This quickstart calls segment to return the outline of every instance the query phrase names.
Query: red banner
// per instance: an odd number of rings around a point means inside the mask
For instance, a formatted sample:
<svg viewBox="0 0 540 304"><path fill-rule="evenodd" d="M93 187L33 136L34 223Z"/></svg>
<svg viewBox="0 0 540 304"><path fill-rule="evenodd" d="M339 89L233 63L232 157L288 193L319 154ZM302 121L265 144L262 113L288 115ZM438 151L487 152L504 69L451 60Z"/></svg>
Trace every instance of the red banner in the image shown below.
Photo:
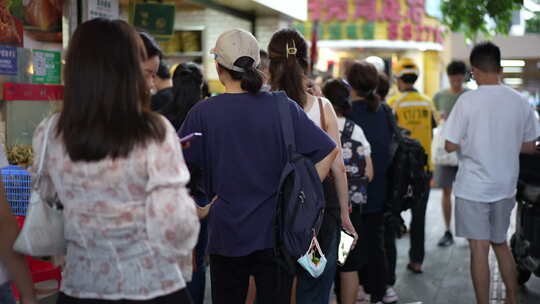
<svg viewBox="0 0 540 304"><path fill-rule="evenodd" d="M63 87L62 85L51 85L29 84L8 83L4 83L3 88L3 99L7 101L11 100L15 100L54 101L63 100L64 96Z"/></svg>

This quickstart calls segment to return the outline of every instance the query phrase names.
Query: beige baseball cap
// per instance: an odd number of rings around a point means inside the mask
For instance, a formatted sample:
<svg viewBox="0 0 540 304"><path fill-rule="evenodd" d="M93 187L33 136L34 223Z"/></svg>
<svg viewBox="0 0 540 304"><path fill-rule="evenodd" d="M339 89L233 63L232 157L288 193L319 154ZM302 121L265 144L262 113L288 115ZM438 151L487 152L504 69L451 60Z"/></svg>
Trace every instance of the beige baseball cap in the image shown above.
<svg viewBox="0 0 540 304"><path fill-rule="evenodd" d="M239 72L244 72L243 68L233 65L240 58L246 56L252 58L254 61L253 66L256 67L260 64L260 49L256 38L250 33L244 30L238 29L234 29L222 33L218 38L215 47L209 52L215 55L216 61L223 66L228 69Z"/></svg>

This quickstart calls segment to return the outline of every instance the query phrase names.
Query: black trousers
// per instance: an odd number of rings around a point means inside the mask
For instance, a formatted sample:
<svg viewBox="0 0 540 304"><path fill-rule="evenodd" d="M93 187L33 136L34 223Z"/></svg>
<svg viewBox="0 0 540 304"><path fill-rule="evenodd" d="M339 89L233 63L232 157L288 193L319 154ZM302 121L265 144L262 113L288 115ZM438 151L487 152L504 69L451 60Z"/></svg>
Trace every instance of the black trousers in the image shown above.
<svg viewBox="0 0 540 304"><path fill-rule="evenodd" d="M82 299L76 298L60 293L57 299L57 304L192 304L192 300L187 290L185 288L168 295L163 296L148 300L110 300L88 299Z"/></svg>
<svg viewBox="0 0 540 304"><path fill-rule="evenodd" d="M292 283L292 277L280 268L275 261L273 249L259 250L247 256L237 257L228 257L217 255L210 255L211 286L212 290L212 300L213 304L244 304L246 298L249 282L249 276L254 275L257 291L257 304L290 303Z"/></svg>
<svg viewBox="0 0 540 304"><path fill-rule="evenodd" d="M398 224L396 219L392 219L389 213L385 218L385 224L384 241L387 263L387 286L394 286L396 282L396 273L397 251L396 244L397 232L399 228Z"/></svg>
<svg viewBox="0 0 540 304"><path fill-rule="evenodd" d="M425 221L427 205L429 200L430 190L429 188L424 198L421 202L411 209L412 217L410 225L410 245L409 256L410 262L415 263L422 264L424 260L425 252Z"/></svg>

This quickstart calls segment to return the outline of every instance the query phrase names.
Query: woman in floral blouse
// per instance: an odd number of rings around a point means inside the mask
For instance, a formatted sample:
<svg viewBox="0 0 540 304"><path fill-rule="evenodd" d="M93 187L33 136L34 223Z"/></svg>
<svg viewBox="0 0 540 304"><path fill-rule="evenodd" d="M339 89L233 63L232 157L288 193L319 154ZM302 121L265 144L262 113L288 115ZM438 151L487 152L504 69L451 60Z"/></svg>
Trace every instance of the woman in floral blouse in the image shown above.
<svg viewBox="0 0 540 304"><path fill-rule="evenodd" d="M108 303L116 299L123 303L192 303L184 288L191 275L191 252L196 242L199 226L195 205L185 187L190 177L175 130L166 119L150 111L148 90L140 64L146 57L139 36L126 22L94 19L79 26L71 40L67 55L64 73L65 85L65 97L62 112L44 120L36 130L33 143L34 151L41 151L48 123L52 123L39 190L45 197L57 194L64 206L65 234L67 245L66 261L58 303ZM35 173L40 159L35 159L33 170Z"/></svg>

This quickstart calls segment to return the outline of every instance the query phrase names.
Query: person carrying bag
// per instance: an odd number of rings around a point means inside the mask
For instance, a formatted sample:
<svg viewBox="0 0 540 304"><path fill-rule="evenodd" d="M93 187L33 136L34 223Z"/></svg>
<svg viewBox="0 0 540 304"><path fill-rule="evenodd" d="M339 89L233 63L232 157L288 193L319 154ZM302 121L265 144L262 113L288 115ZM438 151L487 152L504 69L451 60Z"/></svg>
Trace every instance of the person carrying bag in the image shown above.
<svg viewBox="0 0 540 304"><path fill-rule="evenodd" d="M46 155L48 140L56 115L48 119L45 135L43 139L42 147L38 160L38 166L37 171L34 177L28 210L24 225L14 244L14 250L20 253L30 256L51 256L64 255L66 251L66 242L64 238L64 221L62 212L63 206L58 199L56 192L52 195L49 193L44 194L39 191L39 187L43 171L44 161Z"/></svg>

